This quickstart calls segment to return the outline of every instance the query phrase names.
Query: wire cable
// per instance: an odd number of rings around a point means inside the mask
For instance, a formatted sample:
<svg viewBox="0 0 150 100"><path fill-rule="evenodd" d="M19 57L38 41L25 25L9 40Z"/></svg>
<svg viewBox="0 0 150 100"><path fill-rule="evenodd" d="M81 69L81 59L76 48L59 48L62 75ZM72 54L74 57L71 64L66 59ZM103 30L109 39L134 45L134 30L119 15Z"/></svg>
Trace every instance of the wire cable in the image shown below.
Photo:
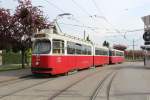
<svg viewBox="0 0 150 100"><path fill-rule="evenodd" d="M100 14L104 15L103 14L103 13L97 4L95 0L91 0L93 3L95 7L99 13Z"/></svg>
<svg viewBox="0 0 150 100"><path fill-rule="evenodd" d="M74 0L71 1L79 8L87 15L90 16L90 14L81 6Z"/></svg>
<svg viewBox="0 0 150 100"><path fill-rule="evenodd" d="M61 24L72 26L84 28L93 29L99 29L101 28L95 27L94 27L82 25L71 24L65 23L58 23Z"/></svg>
<svg viewBox="0 0 150 100"><path fill-rule="evenodd" d="M62 13L66 12L64 10L60 8L56 5L53 3L49 1L51 0L43 0L45 1L54 7L58 10L62 12Z"/></svg>

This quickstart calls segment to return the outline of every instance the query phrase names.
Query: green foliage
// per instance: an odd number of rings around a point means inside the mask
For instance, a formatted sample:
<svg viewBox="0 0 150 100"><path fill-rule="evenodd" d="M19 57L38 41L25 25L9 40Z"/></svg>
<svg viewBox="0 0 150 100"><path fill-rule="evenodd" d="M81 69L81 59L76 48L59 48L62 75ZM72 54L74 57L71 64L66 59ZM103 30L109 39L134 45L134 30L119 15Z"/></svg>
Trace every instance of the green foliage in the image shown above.
<svg viewBox="0 0 150 100"><path fill-rule="evenodd" d="M110 42L105 41L103 42L103 46L107 47L108 49L110 44L108 43Z"/></svg>
<svg viewBox="0 0 150 100"><path fill-rule="evenodd" d="M7 63L20 63L21 58L20 57L20 53L16 53L21 50L22 52L22 68L24 68L24 61L26 60L27 63L31 63L30 62L31 57L28 56L28 53L26 54L25 53L26 49L28 51L29 47L30 49L32 45L31 39L38 28L38 30L41 30L47 28L49 28L50 24L46 17L44 15L42 10L40 10L40 8L36 6L33 6L31 0L17 0L18 2L18 4L14 13L10 14L10 11L6 9L2 8L0 8L0 49L13 49L13 51L14 53L7 54L7 53L3 55L4 62L5 64L7 60ZM23 59L25 58L25 54L28 59Z"/></svg>
<svg viewBox="0 0 150 100"><path fill-rule="evenodd" d="M15 53L11 51L6 51L8 52L4 51L3 50L2 57L3 57L2 62L4 64L20 64L21 62L21 53L19 52Z"/></svg>
<svg viewBox="0 0 150 100"><path fill-rule="evenodd" d="M30 48L26 50L25 53L25 61L28 66L31 62L32 53L31 48Z"/></svg>
<svg viewBox="0 0 150 100"><path fill-rule="evenodd" d="M91 41L89 36L89 34L86 38L87 41Z"/></svg>

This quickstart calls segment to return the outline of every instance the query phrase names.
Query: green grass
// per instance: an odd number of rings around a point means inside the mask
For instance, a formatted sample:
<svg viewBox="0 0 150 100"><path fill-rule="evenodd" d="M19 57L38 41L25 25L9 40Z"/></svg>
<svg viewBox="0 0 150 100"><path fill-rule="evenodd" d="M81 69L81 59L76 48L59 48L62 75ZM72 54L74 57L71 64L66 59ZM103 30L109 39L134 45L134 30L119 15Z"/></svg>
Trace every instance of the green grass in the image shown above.
<svg viewBox="0 0 150 100"><path fill-rule="evenodd" d="M22 66L20 65L3 65L5 66L0 66L0 72L5 71L13 70L17 70L22 69Z"/></svg>

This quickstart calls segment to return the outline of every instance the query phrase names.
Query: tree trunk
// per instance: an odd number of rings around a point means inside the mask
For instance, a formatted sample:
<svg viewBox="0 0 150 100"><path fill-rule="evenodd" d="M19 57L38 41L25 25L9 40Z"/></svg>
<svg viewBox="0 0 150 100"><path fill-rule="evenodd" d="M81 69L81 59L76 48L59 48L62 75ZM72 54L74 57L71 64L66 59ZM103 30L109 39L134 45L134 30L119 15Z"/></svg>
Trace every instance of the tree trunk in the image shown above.
<svg viewBox="0 0 150 100"><path fill-rule="evenodd" d="M22 56L22 68L25 68L25 50L23 49L21 50Z"/></svg>

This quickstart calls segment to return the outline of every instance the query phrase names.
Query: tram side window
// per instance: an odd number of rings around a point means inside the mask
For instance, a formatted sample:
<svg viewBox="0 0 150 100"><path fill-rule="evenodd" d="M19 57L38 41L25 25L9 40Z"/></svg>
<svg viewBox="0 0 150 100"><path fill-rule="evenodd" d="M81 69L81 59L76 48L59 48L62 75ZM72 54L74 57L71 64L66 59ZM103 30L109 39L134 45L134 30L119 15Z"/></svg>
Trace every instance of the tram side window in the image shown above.
<svg viewBox="0 0 150 100"><path fill-rule="evenodd" d="M82 45L77 43L76 43L75 47L76 49L75 51L77 55L78 53L79 55L82 54Z"/></svg>
<svg viewBox="0 0 150 100"><path fill-rule="evenodd" d="M123 56L123 53L122 52L118 52L117 50L116 55L117 56Z"/></svg>
<svg viewBox="0 0 150 100"><path fill-rule="evenodd" d="M82 53L83 55L87 55L88 53L86 46L87 47L86 45L82 45Z"/></svg>
<svg viewBox="0 0 150 100"><path fill-rule="evenodd" d="M62 40L57 39L53 39L53 53L56 54L64 54L64 41Z"/></svg>
<svg viewBox="0 0 150 100"><path fill-rule="evenodd" d="M115 54L116 56L115 51L110 51L112 52L112 56L115 56Z"/></svg>
<svg viewBox="0 0 150 100"><path fill-rule="evenodd" d="M106 50L102 50L103 54L102 52L103 55L108 55L108 52Z"/></svg>
<svg viewBox="0 0 150 100"><path fill-rule="evenodd" d="M90 46L87 46L88 55L91 55L92 53L92 51Z"/></svg>
<svg viewBox="0 0 150 100"><path fill-rule="evenodd" d="M67 45L67 54L75 54L75 43L73 42L69 42L68 40Z"/></svg>
<svg viewBox="0 0 150 100"><path fill-rule="evenodd" d="M97 48L95 48L95 55L99 55L99 49Z"/></svg>
<svg viewBox="0 0 150 100"><path fill-rule="evenodd" d="M95 55L108 55L108 51L105 50L100 48L96 48L95 51Z"/></svg>
<svg viewBox="0 0 150 100"><path fill-rule="evenodd" d="M118 55L119 57L118 51L115 52L117 57Z"/></svg>
<svg viewBox="0 0 150 100"><path fill-rule="evenodd" d="M119 56L122 56L122 54L123 53L119 52Z"/></svg>

